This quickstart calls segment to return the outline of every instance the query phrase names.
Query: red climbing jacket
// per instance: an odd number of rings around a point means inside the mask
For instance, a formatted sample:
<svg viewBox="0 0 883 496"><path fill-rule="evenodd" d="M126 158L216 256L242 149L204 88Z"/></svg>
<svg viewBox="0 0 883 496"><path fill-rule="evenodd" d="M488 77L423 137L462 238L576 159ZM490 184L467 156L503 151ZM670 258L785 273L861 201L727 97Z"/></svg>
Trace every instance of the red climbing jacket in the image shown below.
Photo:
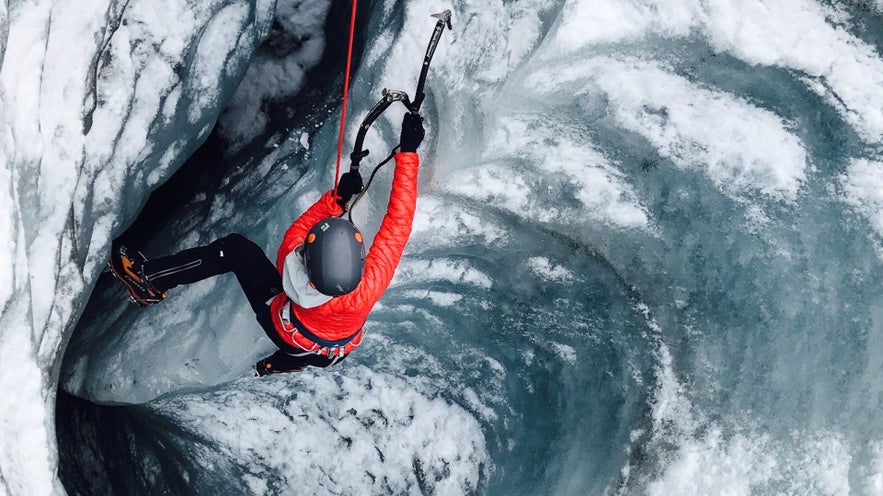
<svg viewBox="0 0 883 496"><path fill-rule="evenodd" d="M415 152L403 152L395 155L396 166L387 211L365 259L364 273L361 281L354 291L312 308L303 308L291 302L284 291L276 296L270 306L275 328L285 342L299 349L323 355L346 355L361 343L362 327L375 303L379 300L392 279L410 235L416 206L419 157ZM316 223L328 217L341 215L342 210L335 200L332 191L328 191L287 229L277 255L277 270L283 275L285 258L298 246L302 244L307 233Z"/></svg>

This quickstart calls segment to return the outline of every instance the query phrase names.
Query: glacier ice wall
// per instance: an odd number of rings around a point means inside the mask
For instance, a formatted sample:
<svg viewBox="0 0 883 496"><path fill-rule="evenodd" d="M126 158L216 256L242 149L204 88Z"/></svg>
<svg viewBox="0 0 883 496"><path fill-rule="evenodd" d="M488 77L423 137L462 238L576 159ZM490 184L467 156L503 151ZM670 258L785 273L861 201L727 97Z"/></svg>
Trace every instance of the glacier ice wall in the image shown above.
<svg viewBox="0 0 883 496"><path fill-rule="evenodd" d="M128 307L111 281L96 281L94 295L68 347L61 387L85 400L61 400L96 421L63 425L62 441L79 440L68 456L114 489L113 458L144 461L141 493L162 488L211 491L221 483L252 494L280 493L295 487L311 492L619 494L878 494L883 488L883 426L880 422L881 357L881 175L883 6L878 2L787 0L627 0L403 1L374 2L367 45L353 82L351 132L383 87L411 90L433 11L452 8L455 31L446 34L430 77L418 216L410 245L393 285L373 313L365 346L336 369L255 380L247 376L255 359L271 351L230 277L177 289L164 304L144 310ZM240 230L272 253L287 223L332 182L336 121L325 105L316 105L299 124L267 131L266 152L249 154L215 190L196 195L143 249L152 257ZM48 446L32 460L4 447L1 477L9 491L53 484L50 416L53 381L13 370L2 390L25 386L39 415L22 419L8 408L4 433L30 427L35 419ZM2 364L35 347L32 370L40 370L38 342L6 322L49 319L49 305L24 304L19 289L42 257L23 230L10 227L1 239L20 262L0 273L10 283L3 315ZM387 170L354 218L367 234L379 222L389 178ZM377 122L366 143L376 160L395 142L400 112ZM80 310L65 307L65 285L44 293L70 325ZM117 206L104 232L126 223L134 211ZM10 167L9 206L27 201ZM10 106L9 54L5 49L2 103ZM4 118L4 138L10 144L16 124ZM21 39L11 12L9 40ZM122 440L101 444L111 432L126 433ZM230 121L261 123L260 116Z"/></svg>
<svg viewBox="0 0 883 496"><path fill-rule="evenodd" d="M0 9L0 127L0 174L3 200L0 229L4 267L0 271L0 361L6 370L0 375L2 448L0 452L0 488L11 494L46 494L60 489L55 473L54 403L61 351L106 260L111 235L133 220L150 190L165 180L208 135L222 107L236 87L258 42L267 34L273 14L272 1L146 2L82 1L4 3Z"/></svg>

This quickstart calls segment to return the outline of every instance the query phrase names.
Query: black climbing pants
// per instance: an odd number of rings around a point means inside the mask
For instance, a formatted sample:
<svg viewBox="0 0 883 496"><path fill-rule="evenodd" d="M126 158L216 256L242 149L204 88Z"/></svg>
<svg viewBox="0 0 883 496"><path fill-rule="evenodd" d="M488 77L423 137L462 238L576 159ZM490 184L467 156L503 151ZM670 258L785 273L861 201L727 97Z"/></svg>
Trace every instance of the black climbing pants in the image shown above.
<svg viewBox="0 0 883 496"><path fill-rule="evenodd" d="M163 292L180 285L194 283L217 275L233 272L265 333L283 353L274 353L274 366L280 370L298 370L308 365L320 367L326 367L341 360L304 352L283 341L273 325L270 313L269 300L282 291L282 279L275 266L256 243L239 234L231 234L207 245L184 250L174 255L149 260L144 263L143 273L148 282L157 290Z"/></svg>

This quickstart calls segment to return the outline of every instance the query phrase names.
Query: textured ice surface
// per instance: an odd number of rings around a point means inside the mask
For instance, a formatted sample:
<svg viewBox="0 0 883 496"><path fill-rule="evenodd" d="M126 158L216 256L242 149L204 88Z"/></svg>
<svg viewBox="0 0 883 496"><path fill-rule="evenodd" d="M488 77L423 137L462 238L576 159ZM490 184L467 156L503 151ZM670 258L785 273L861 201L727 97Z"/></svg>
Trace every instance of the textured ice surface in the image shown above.
<svg viewBox="0 0 883 496"><path fill-rule="evenodd" d="M412 492L512 494L878 494L883 480L883 427L879 415L883 370L880 162L883 110L880 2L628 0L414 1L376 3L363 62L353 80L349 137L384 87L412 91L434 11L452 8L454 30L444 35L429 79L418 211L411 242L393 285L373 312L364 346L335 370L253 380L246 377L256 359L272 351L230 276L175 290L164 304L144 310L125 306L117 287L100 283L69 347L61 382L66 390L125 412L148 412L150 435L173 443L190 491L223 482L255 494L284 492L312 470L306 492ZM169 89L176 71L125 55L150 48L165 56L187 50L186 26L242 20L239 3L197 12L168 9L156 35L142 31L153 23L120 23L120 41L169 33L162 43L100 46L104 36L76 36L91 46L60 42L77 33L104 33L106 7L73 3L55 9L79 8L71 25L54 21L46 39L49 5L13 6L0 25L9 26L2 71L2 196L0 246L14 263L0 270L0 363L21 363L0 376L0 391L14 391L26 401L3 404L2 487L11 493L54 487L53 380L57 355L92 286L110 234L130 220L150 186L162 180L214 119L208 109L204 126L191 125L193 94ZM322 126L280 130L269 155L249 157L222 188L192 200L145 249L152 257L240 230L272 253L289 222L332 183L337 118L316 115ZM370 239L385 206L390 173L385 170L353 217ZM401 108L380 119L365 140L374 162L396 142ZM238 93L274 97L279 86L252 73ZM296 77L291 63L313 60L317 46L262 72ZM243 103L228 129L264 121ZM108 56L90 100L88 62ZM296 430L317 445L303 463L304 446L284 435ZM55 73L41 68L70 58L74 70ZM162 460L163 449L144 448L133 456ZM16 449L26 439L38 447L32 456ZM124 111L137 95L152 106ZM391 430L376 428L381 418L398 424ZM331 473L368 468L347 479ZM218 57L207 57L201 67L218 67ZM157 108L175 110L151 121ZM192 86L219 80L210 73Z"/></svg>
<svg viewBox="0 0 883 496"><path fill-rule="evenodd" d="M236 86L257 43L266 35L272 15L271 2L118 2L75 1L58 3L37 1L0 6L0 174L3 203L0 239L5 268L0 273L0 357L5 369L0 376L0 418L0 489L13 494L47 494L60 488L55 475L54 400L62 344L66 342L107 255L111 235L133 219L151 189L167 178L207 135L223 105Z"/></svg>
<svg viewBox="0 0 883 496"><path fill-rule="evenodd" d="M202 455L194 457L192 470L210 474L217 470L214 460L225 457L240 462L247 479L261 486L247 488L252 492L277 494L291 492L318 494L326 492L407 494L415 493L465 494L477 489L489 462L478 422L466 411L432 395L431 391L417 389L404 380L360 366L351 368L346 375L333 372L272 377L262 381L244 379L206 393L176 395L152 403L152 409L178 425L183 431L176 440L181 450L205 451ZM228 474L218 473L218 480L230 479Z"/></svg>

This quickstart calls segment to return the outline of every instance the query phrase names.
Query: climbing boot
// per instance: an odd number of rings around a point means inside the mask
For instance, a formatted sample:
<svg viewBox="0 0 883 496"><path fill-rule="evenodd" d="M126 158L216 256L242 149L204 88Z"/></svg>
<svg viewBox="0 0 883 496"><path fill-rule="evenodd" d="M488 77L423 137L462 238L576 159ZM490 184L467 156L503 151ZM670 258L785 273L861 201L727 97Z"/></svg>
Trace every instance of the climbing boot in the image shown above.
<svg viewBox="0 0 883 496"><path fill-rule="evenodd" d="M161 302L166 297L166 293L156 290L147 280L143 273L143 266L147 259L143 254L137 251L132 252L126 245L115 245L112 250L109 266L115 277L125 285L133 302L143 307Z"/></svg>

